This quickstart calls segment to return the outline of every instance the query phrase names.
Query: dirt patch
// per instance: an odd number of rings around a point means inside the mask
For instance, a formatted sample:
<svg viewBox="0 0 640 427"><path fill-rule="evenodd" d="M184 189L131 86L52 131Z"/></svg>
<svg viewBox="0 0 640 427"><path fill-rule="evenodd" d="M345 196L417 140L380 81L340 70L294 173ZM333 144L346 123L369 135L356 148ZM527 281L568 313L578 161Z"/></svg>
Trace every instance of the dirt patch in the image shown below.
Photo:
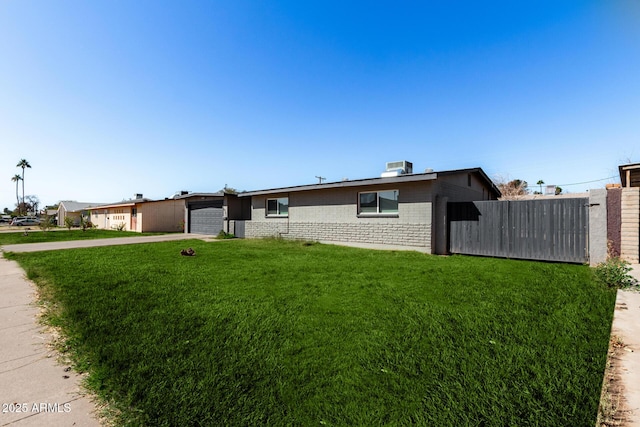
<svg viewBox="0 0 640 427"><path fill-rule="evenodd" d="M604 376L596 427L604 427L627 426L628 417L631 412L628 408L626 400L624 396L624 385L621 379L622 370L620 358L624 351L627 351L625 344L618 336L612 334L609 344L607 362Z"/></svg>

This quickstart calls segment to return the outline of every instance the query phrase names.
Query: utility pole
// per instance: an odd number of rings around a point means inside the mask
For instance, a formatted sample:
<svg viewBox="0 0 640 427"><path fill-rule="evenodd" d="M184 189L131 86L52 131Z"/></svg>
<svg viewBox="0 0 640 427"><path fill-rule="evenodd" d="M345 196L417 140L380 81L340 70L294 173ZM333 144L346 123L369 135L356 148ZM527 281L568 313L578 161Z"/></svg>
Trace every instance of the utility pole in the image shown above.
<svg viewBox="0 0 640 427"><path fill-rule="evenodd" d="M322 181L327 179L324 177L318 176L314 176L319 180L319 184L322 184Z"/></svg>

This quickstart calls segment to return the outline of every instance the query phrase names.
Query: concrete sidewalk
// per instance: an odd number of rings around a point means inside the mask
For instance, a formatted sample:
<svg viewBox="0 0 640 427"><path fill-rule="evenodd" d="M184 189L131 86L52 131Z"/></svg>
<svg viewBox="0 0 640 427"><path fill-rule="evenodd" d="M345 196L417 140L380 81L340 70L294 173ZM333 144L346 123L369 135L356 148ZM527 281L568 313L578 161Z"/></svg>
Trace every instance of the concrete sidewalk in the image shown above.
<svg viewBox="0 0 640 427"><path fill-rule="evenodd" d="M80 385L81 377L68 366L57 361L57 354L51 346L53 338L38 321L39 309L34 304L36 297L35 285L25 279L24 272L16 262L0 257L0 344L0 422L0 426L100 426L95 409L95 404L83 394Z"/></svg>
<svg viewBox="0 0 640 427"><path fill-rule="evenodd" d="M150 236L128 237L66 241L41 243L31 243L8 245L2 246L3 252L29 252L66 249L75 248L82 248L102 246L108 246L147 243L170 241L192 239L198 239L208 241L215 240L215 236L186 233L176 233L174 234L154 235Z"/></svg>
<svg viewBox="0 0 640 427"><path fill-rule="evenodd" d="M640 427L640 292L629 290L618 290L617 295L611 334L620 347L615 353L615 357L609 361L613 368L615 380L621 382L619 389L621 393L617 416L622 420L621 424L615 424L627 427ZM631 274L640 282L640 265L632 265Z"/></svg>
<svg viewBox="0 0 640 427"><path fill-rule="evenodd" d="M58 354L52 347L54 337L39 322L39 309L35 304L37 298L35 285L26 279L24 272L17 263L6 259L0 253L0 344L0 426L47 426L51 427L76 426L101 426L96 409L96 404L83 394L81 383L82 377L73 371L70 366L58 361ZM144 243L190 239L210 240L213 236L182 234L174 234L75 241L10 245L2 246L2 252L25 252Z"/></svg>

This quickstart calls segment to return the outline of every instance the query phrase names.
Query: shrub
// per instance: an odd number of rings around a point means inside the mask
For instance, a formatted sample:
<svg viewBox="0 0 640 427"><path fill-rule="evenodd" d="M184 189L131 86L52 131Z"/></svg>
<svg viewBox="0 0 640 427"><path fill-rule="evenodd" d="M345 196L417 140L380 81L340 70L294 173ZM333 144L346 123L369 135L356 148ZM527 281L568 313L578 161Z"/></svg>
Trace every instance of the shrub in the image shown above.
<svg viewBox="0 0 640 427"><path fill-rule="evenodd" d="M629 273L632 269L630 263L618 257L610 257L606 261L599 264L593 269L598 280L607 285L608 287L620 289L629 288L638 286L638 281Z"/></svg>
<svg viewBox="0 0 640 427"><path fill-rule="evenodd" d="M82 229L83 233L85 231L87 231L87 229L91 229L95 228L94 224L89 220L86 218L82 216L81 215L80 221L80 225Z"/></svg>
<svg viewBox="0 0 640 427"><path fill-rule="evenodd" d="M39 224L39 228L43 231L47 231L54 227L54 218L53 218L49 216L44 216L46 217L41 218L41 222Z"/></svg>
<svg viewBox="0 0 640 427"><path fill-rule="evenodd" d="M69 216L65 216L64 222L66 229L67 227L70 231L74 224L74 220L73 218Z"/></svg>
<svg viewBox="0 0 640 427"><path fill-rule="evenodd" d="M218 234L216 238L219 239L232 239L236 237L232 234L228 233L223 230L221 230Z"/></svg>
<svg viewBox="0 0 640 427"><path fill-rule="evenodd" d="M122 222L118 224L111 227L113 230L120 231L125 231L126 229L126 223Z"/></svg>

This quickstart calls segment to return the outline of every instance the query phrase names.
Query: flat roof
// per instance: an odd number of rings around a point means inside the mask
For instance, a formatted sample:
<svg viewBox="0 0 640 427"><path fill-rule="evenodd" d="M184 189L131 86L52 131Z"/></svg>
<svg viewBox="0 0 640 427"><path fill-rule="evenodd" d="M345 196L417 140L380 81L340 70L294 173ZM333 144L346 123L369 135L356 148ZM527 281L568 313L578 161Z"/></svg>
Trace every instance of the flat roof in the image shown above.
<svg viewBox="0 0 640 427"><path fill-rule="evenodd" d="M244 192L239 194L240 197L254 196L278 193L304 191L324 189L352 187L367 185L377 185L389 183L408 182L434 180L438 177L436 173L431 173L427 174L408 174L395 177L386 177L351 180L319 184L313 184L285 187L260 190Z"/></svg>
<svg viewBox="0 0 640 427"><path fill-rule="evenodd" d="M435 172L411 174L407 174L390 177L381 177L350 180L319 184L313 184L285 187L260 190L245 192L238 194L239 197L247 197L280 193L330 189L335 188L342 188L372 185L378 185L436 180L439 175L448 175L466 173L477 173L490 184L497 196L502 195L500 191L484 172L481 168L465 169Z"/></svg>
<svg viewBox="0 0 640 427"><path fill-rule="evenodd" d="M137 204L146 202L150 202L153 200L142 198L144 199L139 199L125 200L121 202L110 203L101 205L96 205L86 208L86 210L104 209L105 208L120 207L133 206Z"/></svg>
<svg viewBox="0 0 640 427"><path fill-rule="evenodd" d="M224 197L227 193L223 192L218 192L214 193L188 193L186 194L173 197L173 199L184 199L200 197Z"/></svg>

